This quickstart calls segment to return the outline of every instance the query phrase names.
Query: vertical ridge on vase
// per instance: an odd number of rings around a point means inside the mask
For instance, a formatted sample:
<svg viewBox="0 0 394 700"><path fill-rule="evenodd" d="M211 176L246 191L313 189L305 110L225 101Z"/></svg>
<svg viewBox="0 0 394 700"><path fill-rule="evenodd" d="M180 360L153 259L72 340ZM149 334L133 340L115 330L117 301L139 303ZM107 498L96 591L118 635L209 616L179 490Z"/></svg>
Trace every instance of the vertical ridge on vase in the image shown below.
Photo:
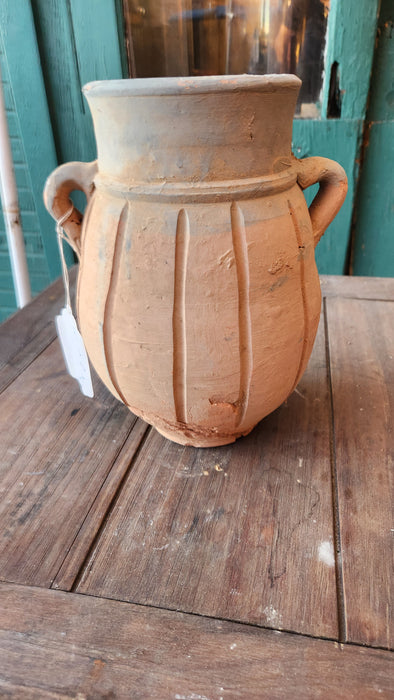
<svg viewBox="0 0 394 700"><path fill-rule="evenodd" d="M83 254L83 244L86 230L90 221L92 209L94 204L94 197L91 197L90 201L88 202L83 216L82 223L82 227L80 239L80 250L79 267L77 279L76 294L76 302L75 302L77 317L78 321L80 316L79 307L81 295L80 292L81 280L84 266L85 262L85 257Z"/></svg>
<svg viewBox="0 0 394 700"><path fill-rule="evenodd" d="M120 268L120 262L124 235L127 228L127 222L129 210L129 204L125 203L120 213L115 236L115 240L111 274L104 311L103 322L103 336L104 352L109 376L112 383L122 402L128 406L128 403L120 389L117 379L116 374L115 364L113 356L113 346L112 342L113 338L112 324L113 314L116 297L116 283Z"/></svg>
<svg viewBox="0 0 394 700"><path fill-rule="evenodd" d="M307 308L305 285L304 245L298 220L294 208L288 199L288 207L296 238L299 251L300 273L300 281L302 302L303 310L304 330L303 345L298 368L293 386L290 393L292 393L300 380L303 369L305 358L309 337L309 322Z"/></svg>
<svg viewBox="0 0 394 700"><path fill-rule="evenodd" d="M239 395L237 403L237 428L241 424L245 417L249 401L250 388L253 366L253 357L252 336L250 302L249 297L250 279L249 264L244 217L241 209L237 202L232 202L231 207L231 218L232 240L236 266L238 289L238 315L239 337L240 377Z"/></svg>
<svg viewBox="0 0 394 700"><path fill-rule="evenodd" d="M176 420L182 423L187 423L187 350L185 297L186 299L186 284L190 230L189 218L185 209L181 209L178 214L177 221L175 241L174 297L172 322L173 334L173 392Z"/></svg>

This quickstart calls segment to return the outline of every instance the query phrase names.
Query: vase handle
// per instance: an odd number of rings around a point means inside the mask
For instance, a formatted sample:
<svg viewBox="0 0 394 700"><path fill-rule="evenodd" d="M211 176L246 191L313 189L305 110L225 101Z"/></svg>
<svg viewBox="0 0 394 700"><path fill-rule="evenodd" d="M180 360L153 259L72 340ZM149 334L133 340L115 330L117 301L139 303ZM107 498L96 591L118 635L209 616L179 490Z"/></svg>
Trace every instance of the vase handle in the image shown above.
<svg viewBox="0 0 394 700"><path fill-rule="evenodd" d="M322 157L311 157L298 160L298 173L297 180L302 190L314 184L319 183L319 189L309 208L309 212L312 224L315 248L326 229L338 212L342 205L346 196L347 190L347 177L343 168L335 161Z"/></svg>
<svg viewBox="0 0 394 700"><path fill-rule="evenodd" d="M46 181L44 192L44 204L54 219L58 221L70 211L69 215L62 225L68 242L80 260L81 248L80 241L83 215L73 204L70 198L70 193L75 190L80 190L84 192L88 203L94 190L94 178L97 172L97 160L89 163L81 162L71 162L61 165L53 171Z"/></svg>

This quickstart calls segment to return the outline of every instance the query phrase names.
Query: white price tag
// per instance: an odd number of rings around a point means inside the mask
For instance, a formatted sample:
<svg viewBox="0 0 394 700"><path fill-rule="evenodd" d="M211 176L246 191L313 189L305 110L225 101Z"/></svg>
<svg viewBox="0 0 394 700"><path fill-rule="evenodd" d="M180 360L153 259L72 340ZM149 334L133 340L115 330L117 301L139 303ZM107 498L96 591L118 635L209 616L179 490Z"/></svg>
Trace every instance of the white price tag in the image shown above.
<svg viewBox="0 0 394 700"><path fill-rule="evenodd" d="M70 375L78 381L82 393L88 397L93 397L94 394L92 385L90 369L87 355L83 340L77 327L76 321L69 307L64 307L55 319L56 326L67 370Z"/></svg>

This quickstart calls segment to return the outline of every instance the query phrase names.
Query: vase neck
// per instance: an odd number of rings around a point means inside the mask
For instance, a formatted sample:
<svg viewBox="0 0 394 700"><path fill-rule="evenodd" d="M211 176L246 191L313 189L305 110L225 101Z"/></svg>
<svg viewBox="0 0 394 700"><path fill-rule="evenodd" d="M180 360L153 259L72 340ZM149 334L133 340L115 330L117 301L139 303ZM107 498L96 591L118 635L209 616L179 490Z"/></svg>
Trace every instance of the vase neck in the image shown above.
<svg viewBox="0 0 394 700"><path fill-rule="evenodd" d="M110 94L112 91L85 91L93 117L97 143L99 171L113 179L125 183L206 182L258 177L279 171L286 168L291 153L292 122L298 91L299 81L289 84L274 84L270 90L266 83L243 86L240 75L237 89L211 89L205 92L184 89L171 93L133 94L132 90ZM119 83L133 83L133 81L115 81Z"/></svg>

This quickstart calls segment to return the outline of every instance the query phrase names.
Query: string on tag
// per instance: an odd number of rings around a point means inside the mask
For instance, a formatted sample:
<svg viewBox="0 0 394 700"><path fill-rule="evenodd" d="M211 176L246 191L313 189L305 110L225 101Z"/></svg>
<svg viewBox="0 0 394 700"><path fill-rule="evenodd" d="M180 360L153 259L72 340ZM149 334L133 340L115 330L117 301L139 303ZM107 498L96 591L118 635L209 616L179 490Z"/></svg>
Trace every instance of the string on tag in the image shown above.
<svg viewBox="0 0 394 700"><path fill-rule="evenodd" d="M70 294L68 270L64 254L63 245L63 240L68 240L63 228L63 225L72 213L74 208L73 204L68 211L56 222L56 227L57 237L62 268L63 279L65 294L65 306L55 318L56 327L67 370L71 376L77 380L81 390L84 395L90 397L94 395L88 359L83 340L72 312Z"/></svg>
<svg viewBox="0 0 394 700"><path fill-rule="evenodd" d="M59 219L56 222L56 230L59 250L62 268L62 273L64 286L65 296L65 307L71 311L71 303L69 283L69 277L68 270L65 258L63 246L63 240L68 241L64 231L63 225L72 213L75 206L71 205L70 209Z"/></svg>

